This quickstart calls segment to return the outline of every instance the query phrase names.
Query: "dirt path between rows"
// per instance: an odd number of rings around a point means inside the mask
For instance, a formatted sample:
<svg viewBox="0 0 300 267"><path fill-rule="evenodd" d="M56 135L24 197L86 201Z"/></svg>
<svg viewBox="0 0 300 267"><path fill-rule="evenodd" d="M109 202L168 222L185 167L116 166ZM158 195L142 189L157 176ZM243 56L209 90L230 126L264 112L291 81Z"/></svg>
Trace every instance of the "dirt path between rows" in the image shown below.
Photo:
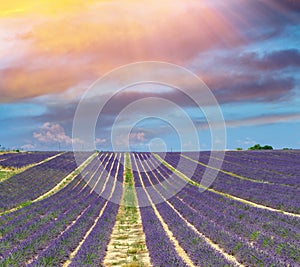
<svg viewBox="0 0 300 267"><path fill-rule="evenodd" d="M33 200L29 202L26 206L31 205L31 204L42 200L49 197L57 192L66 186L75 178L77 174L89 164L97 155L97 153L95 153L92 155L78 167L73 171L66 176L61 182L47 192ZM11 213L24 207L25 206L21 205L6 211L0 213L0 217L2 215ZM56 154L56 156L49 158L45 161L47 161L56 157L58 156ZM35 165L43 164L42 163L42 162L39 163ZM63 154L62 152L60 155Z"/></svg>
<svg viewBox="0 0 300 267"><path fill-rule="evenodd" d="M104 260L104 266L110 267L111 266L120 266L125 267L144 266L146 267L151 266L149 254L146 244L146 239L143 230L141 215L137 205L137 201L134 182L129 154L125 154L123 193L121 204L118 212L116 222L111 237L106 256Z"/></svg>
<svg viewBox="0 0 300 267"><path fill-rule="evenodd" d="M224 197L232 199L255 207L261 209L269 210L275 212L276 212L290 216L300 218L300 214L297 214L280 210L266 206L250 201L225 193L209 188L205 189L216 194L224 196ZM161 162L168 168L181 178L187 182L195 186L204 188L200 184L192 180L184 174L176 169L171 165L162 159L159 155L155 154L155 157Z"/></svg>

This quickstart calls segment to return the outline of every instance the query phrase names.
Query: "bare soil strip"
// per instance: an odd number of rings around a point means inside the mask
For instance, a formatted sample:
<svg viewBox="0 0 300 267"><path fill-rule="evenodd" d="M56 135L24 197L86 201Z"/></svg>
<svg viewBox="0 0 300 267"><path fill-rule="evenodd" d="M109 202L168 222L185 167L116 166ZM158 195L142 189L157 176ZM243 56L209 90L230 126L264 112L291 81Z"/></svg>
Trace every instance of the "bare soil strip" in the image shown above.
<svg viewBox="0 0 300 267"><path fill-rule="evenodd" d="M100 176L102 175L108 164L113 155L112 153L108 158L105 163L99 161L99 164L97 168L90 177L89 179L85 179L86 175L80 179L74 187L74 188L78 186L83 179L86 181L85 185L81 188L80 192L82 192L87 186L91 187L91 181L92 181L94 176L99 170L102 166L102 170ZM97 183L95 183L95 184L90 190L90 192L93 192L95 187L96 187ZM101 160L105 159L105 156L102 154L99 159L99 160L103 159Z"/></svg>
<svg viewBox="0 0 300 267"><path fill-rule="evenodd" d="M40 162L30 165L30 167L36 166L42 164L51 160L62 155L66 153L67 152L61 152L63 153L59 153L51 157L47 158L44 160Z"/></svg>
<svg viewBox="0 0 300 267"><path fill-rule="evenodd" d="M187 159L198 164L203 166L207 168L213 169L228 175L239 179L244 180L250 181L256 183L270 184L274 184L274 183L266 181L261 180L257 180L246 177L239 175L238 174L223 170L219 169L203 163L199 161L193 159L185 155L181 154L182 157ZM214 159L221 160L217 158L216 158Z"/></svg>
<svg viewBox="0 0 300 267"><path fill-rule="evenodd" d="M111 237L106 256L104 260L104 266L120 266L124 267L145 266L151 266L149 254L146 246L145 235L143 231L142 222L140 212L137 206L137 201L134 182L129 154L125 154L125 161L123 191L122 201L118 212L115 225Z"/></svg>
<svg viewBox="0 0 300 267"><path fill-rule="evenodd" d="M97 156L97 153L95 153L92 155L77 168L72 172L65 177L62 181L53 188L44 194L33 200L27 203L29 205L25 205L27 206L31 205L31 204L42 200L56 193L63 188L73 180L81 171L82 170ZM23 205L20 205L16 207L6 211L0 213L0 217L2 215L11 213L24 207ZM49 160L48 158L47 161Z"/></svg>
<svg viewBox="0 0 300 267"><path fill-rule="evenodd" d="M228 160L223 159L223 160L217 157L211 157L217 160L226 162L231 165L234 165L242 167L244 165L242 164ZM265 169L265 171L274 173L278 174L282 174L283 173L275 170L274 170L267 168L269 169ZM273 184L277 184L279 183L275 183L269 182L268 183ZM290 186L292 185L288 185L282 184L281 185L286 186ZM287 176L291 176L291 174L286 174ZM276 155L274 155L274 157L279 157Z"/></svg>
<svg viewBox="0 0 300 267"><path fill-rule="evenodd" d="M85 211L89 209L91 205L92 204L90 204L77 216L75 220L74 220L54 239L53 238L52 243L53 241L58 239L74 225L80 218L81 217L82 217L84 213L85 215ZM38 259L38 255L33 259L29 260L26 264L28 265L32 263L34 261ZM105 184L104 184L101 192L103 192L103 191L106 186L107 180L106 180ZM50 245L50 244L44 248L43 248L42 252L43 251L47 250ZM102 172L99 176L97 182L99 182L99 181L102 176L103 170ZM67 260L65 264L71 264ZM70 257L72 255L71 253ZM111 172L111 169L110 170Z"/></svg>
<svg viewBox="0 0 300 267"><path fill-rule="evenodd" d="M165 222L160 214L151 198L151 197L146 189L142 178L140 174L140 170L138 170L138 173L142 186L144 189L150 203L151 203L151 207L152 207L156 215L163 227L167 235L173 244L178 255L184 260L187 265L192 267L196 267L190 258L184 250L179 244L178 240L176 239L166 223ZM134 160L136 161L135 157ZM138 168L137 164L136 165Z"/></svg>
<svg viewBox="0 0 300 267"><path fill-rule="evenodd" d="M44 199L54 194L63 188L71 182L83 169L87 167L87 166L97 155L97 153L95 153L89 157L85 162L78 167L71 173L68 175L59 183L53 188L44 194L32 201L33 203Z"/></svg>
<svg viewBox="0 0 300 267"><path fill-rule="evenodd" d="M207 237L202 233L198 231L196 227L183 217L179 211L165 198L157 188L150 179L149 175L148 174L143 167L144 170L147 176L150 183L161 196L164 200L174 211L185 223L189 228L190 228L202 239L215 250L222 254L225 258L236 266L245 267L244 265L239 262L238 261L235 257L225 252L219 245L215 243ZM158 182L159 182L159 180L155 173L153 174ZM147 162L144 164L148 165L148 169L151 169L148 163ZM168 190L163 184L162 185L164 187ZM157 171L160 173L159 169Z"/></svg>
<svg viewBox="0 0 300 267"><path fill-rule="evenodd" d="M91 227L86 233L84 237L74 251L70 254L69 258L63 265L63 267L66 267L70 265L72 261L72 260L76 255L88 237L96 226L99 220L102 216L105 210L109 200L112 196L115 189L116 182L118 173L119 171L120 163L118 160L118 164L116 173L114 179L113 187L108 200L100 211L98 216L97 217L94 221L93 225ZM108 179L106 179L105 183L101 191L100 195L102 194L106 186ZM112 168L110 169L110 171L107 177L112 177L110 176ZM103 172L102 172L99 178L101 177ZM107 163L109 161L108 159ZM105 169L104 167L103 170Z"/></svg>
<svg viewBox="0 0 300 267"><path fill-rule="evenodd" d="M294 217L296 217L300 218L300 214L297 214L280 210L266 206L249 201L238 197L209 188L205 188L205 189L209 191L240 202L253 206L257 208L268 210L279 213ZM192 185L199 187L204 188L201 184L191 180L191 179L181 172L176 169L171 165L162 159L159 155L155 154L154 154L157 159L168 168L181 178Z"/></svg>
<svg viewBox="0 0 300 267"><path fill-rule="evenodd" d="M24 171L23 169L15 169L1 168L0 166L0 183L3 182L13 176Z"/></svg>
<svg viewBox="0 0 300 267"><path fill-rule="evenodd" d="M26 170L38 165L42 164L55 158L61 155L66 152L64 152L45 159L44 160L37 163L32 164L25 166L21 168L10 167L6 167L4 168L0 166L0 183L6 180L15 175L23 172ZM5 176L4 174L5 172Z"/></svg>

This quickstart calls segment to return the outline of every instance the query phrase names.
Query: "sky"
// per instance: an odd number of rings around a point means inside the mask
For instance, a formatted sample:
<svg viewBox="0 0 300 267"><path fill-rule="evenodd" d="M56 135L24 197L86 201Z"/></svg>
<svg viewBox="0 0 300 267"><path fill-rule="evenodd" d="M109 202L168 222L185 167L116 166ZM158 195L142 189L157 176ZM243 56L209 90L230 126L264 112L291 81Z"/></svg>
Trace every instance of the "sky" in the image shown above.
<svg viewBox="0 0 300 267"><path fill-rule="evenodd" d="M295 0L168 0L161 1L129 0L67 0L63 1L41 0L12 0L0 2L0 145L5 148L31 150L70 150L74 144L84 149L88 149L86 141L73 135L74 117L80 101L95 82L124 65L147 61L170 63L187 70L198 76L215 98L224 119L226 130L226 149L247 148L257 143L271 145L275 148L300 148L300 2ZM174 84L142 83L134 86L129 84L119 92L119 85L129 77L120 73L117 79L106 85L108 90L98 90L97 96L88 98L90 105L103 101L108 92L112 97L101 111L94 129L94 146L100 150L128 150L140 151L157 150L210 150L218 140L213 139L207 118L202 108L214 108L204 101L201 107L188 95L184 95L175 85L181 79L175 72L166 73L174 80ZM203 97L201 90L195 84L186 90ZM191 139L191 130L198 135L199 147ZM188 129L185 125L186 115L192 122L194 128ZM169 102L156 105L153 98L165 99ZM138 100L145 104L130 109ZM118 134L113 136L113 128L119 129ZM128 134L122 132L126 127L131 129Z"/></svg>

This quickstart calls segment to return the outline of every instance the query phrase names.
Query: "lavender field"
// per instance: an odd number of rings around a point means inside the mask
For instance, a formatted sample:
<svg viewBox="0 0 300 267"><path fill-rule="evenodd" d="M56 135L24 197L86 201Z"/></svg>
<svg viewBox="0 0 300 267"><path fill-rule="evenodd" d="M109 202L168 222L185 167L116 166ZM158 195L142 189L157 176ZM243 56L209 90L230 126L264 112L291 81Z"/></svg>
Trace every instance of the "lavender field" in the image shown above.
<svg viewBox="0 0 300 267"><path fill-rule="evenodd" d="M221 169L213 182L204 192L200 192L204 172L214 167L209 165L210 152L162 153L78 153L75 160L73 153L45 153L14 155L1 155L0 160L7 166L31 166L0 183L0 266L163 266L300 266L300 150L274 151L227 151ZM194 175L189 175L192 168ZM222 160L216 156L215 160Z"/></svg>

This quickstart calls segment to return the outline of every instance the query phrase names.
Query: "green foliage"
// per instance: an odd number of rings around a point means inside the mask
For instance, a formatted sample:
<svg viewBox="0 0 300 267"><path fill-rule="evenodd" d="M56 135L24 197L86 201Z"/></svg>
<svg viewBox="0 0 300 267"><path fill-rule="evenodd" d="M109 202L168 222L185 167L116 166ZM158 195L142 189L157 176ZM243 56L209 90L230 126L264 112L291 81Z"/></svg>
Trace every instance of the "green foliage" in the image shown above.
<svg viewBox="0 0 300 267"><path fill-rule="evenodd" d="M276 252L278 255L281 251L286 245L287 244L282 243L280 244L278 244L276 248Z"/></svg>
<svg viewBox="0 0 300 267"><path fill-rule="evenodd" d="M93 259L94 260L98 257L93 253L88 253L86 257L85 263L88 264L92 264L93 263Z"/></svg>
<svg viewBox="0 0 300 267"><path fill-rule="evenodd" d="M193 238L192 241L193 244L196 245L199 243L199 238Z"/></svg>
<svg viewBox="0 0 300 267"><path fill-rule="evenodd" d="M27 202L23 202L20 206L23 208L32 204L32 201L25 201Z"/></svg>
<svg viewBox="0 0 300 267"><path fill-rule="evenodd" d="M242 243L240 242L239 241L233 249L233 255L236 254L238 250L242 247Z"/></svg>
<svg viewBox="0 0 300 267"><path fill-rule="evenodd" d="M239 214L238 216L241 221L242 218L243 220L244 214Z"/></svg>
<svg viewBox="0 0 300 267"><path fill-rule="evenodd" d="M252 233L250 237L250 240L253 241L257 239L260 233L259 231L256 231Z"/></svg>
<svg viewBox="0 0 300 267"><path fill-rule="evenodd" d="M262 146L259 144L255 144L255 145L247 149L250 150L273 150L273 147L269 145Z"/></svg>
<svg viewBox="0 0 300 267"><path fill-rule="evenodd" d="M273 147L269 145L264 145L266 146L262 147L262 149L269 150L273 150Z"/></svg>
<svg viewBox="0 0 300 267"><path fill-rule="evenodd" d="M239 147L237 148L235 149L240 151L241 150L243 150L243 148Z"/></svg>
<svg viewBox="0 0 300 267"><path fill-rule="evenodd" d="M51 257L44 257L42 258L42 262L43 266L52 266L52 263L54 259L53 256L49 256Z"/></svg>
<svg viewBox="0 0 300 267"><path fill-rule="evenodd" d="M265 247L268 245L269 241L268 237L267 239L266 237L263 241L263 242L262 246Z"/></svg>
<svg viewBox="0 0 300 267"><path fill-rule="evenodd" d="M1 182L8 179L9 178L15 174L13 172L3 171L0 170L0 182Z"/></svg>

